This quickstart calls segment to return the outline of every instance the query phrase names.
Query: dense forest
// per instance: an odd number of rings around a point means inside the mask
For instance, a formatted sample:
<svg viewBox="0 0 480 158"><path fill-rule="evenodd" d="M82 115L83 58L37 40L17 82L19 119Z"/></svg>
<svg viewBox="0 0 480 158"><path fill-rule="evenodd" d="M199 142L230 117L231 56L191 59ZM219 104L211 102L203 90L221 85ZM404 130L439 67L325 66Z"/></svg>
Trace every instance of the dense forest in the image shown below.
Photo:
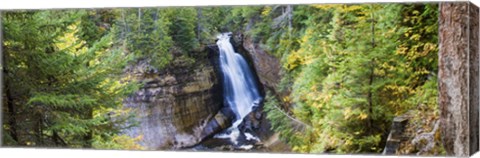
<svg viewBox="0 0 480 158"><path fill-rule="evenodd" d="M304 152L322 152L330 150L337 153L381 152L394 116L401 115L408 112L415 117L411 121L415 122L411 128L433 128L434 122L438 119L437 100L437 10L437 5L325 5L311 6L296 9L293 13L292 28L284 33L273 31L273 36L266 36L265 43L282 43L276 47L267 47L281 59L285 74L280 86L291 93L284 97L267 101L266 106L275 106L279 101L291 104L291 115L305 124L299 132L291 129L294 125L274 108L270 108L269 117L273 120L274 128L282 133L288 142L293 145L295 151ZM411 147L404 147L405 152L410 152ZM318 17L309 15L323 15Z"/></svg>
<svg viewBox="0 0 480 158"><path fill-rule="evenodd" d="M438 45L438 4L395 4L384 4L287 5L255 6L138 8L79 10L5 11L1 15L3 37L4 85L2 99L3 145L11 146L58 147L111 149L144 149L136 142L142 137L129 137L121 132L136 124L126 124L136 117L123 106L123 100L146 84L126 71L128 67L142 61L148 62L156 73L170 68L177 59L194 65L209 54L203 49L215 43L216 34L230 32L241 35L279 61L279 84L265 85L264 111L273 131L295 152L308 153L381 153L384 149L395 116L405 115L410 117L406 130L411 136L407 142L411 142L423 133L433 132L433 141L401 144L398 153L409 154L425 150L427 154L445 154L440 141L440 135L434 128L439 116L437 99Z"/></svg>

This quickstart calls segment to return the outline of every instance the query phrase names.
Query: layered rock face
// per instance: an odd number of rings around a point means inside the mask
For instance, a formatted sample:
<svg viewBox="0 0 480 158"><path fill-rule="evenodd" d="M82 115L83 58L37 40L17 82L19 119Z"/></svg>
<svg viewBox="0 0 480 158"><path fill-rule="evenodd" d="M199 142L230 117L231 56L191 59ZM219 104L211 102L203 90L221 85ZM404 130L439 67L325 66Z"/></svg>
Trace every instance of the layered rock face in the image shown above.
<svg viewBox="0 0 480 158"><path fill-rule="evenodd" d="M193 63L176 58L169 67L161 72L157 72L149 67L146 62L142 62L131 68L137 78L146 84L132 96L125 100L125 107L133 109L135 116L138 125L124 132L133 137L142 136L143 140L138 143L150 150L154 150L177 149L182 147L194 145L201 141L203 137L212 133L203 132L207 125L222 107L222 100L220 84L211 62L207 60L197 60Z"/></svg>

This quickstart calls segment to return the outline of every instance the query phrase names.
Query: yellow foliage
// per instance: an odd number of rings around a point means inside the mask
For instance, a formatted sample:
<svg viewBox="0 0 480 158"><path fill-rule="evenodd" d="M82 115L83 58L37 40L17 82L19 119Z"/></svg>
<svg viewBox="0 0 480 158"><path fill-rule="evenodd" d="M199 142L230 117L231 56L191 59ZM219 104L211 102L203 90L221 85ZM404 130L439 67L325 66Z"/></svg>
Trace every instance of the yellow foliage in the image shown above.
<svg viewBox="0 0 480 158"><path fill-rule="evenodd" d="M363 120L367 118L368 116L368 115L364 113L359 113L361 114L357 117L362 120Z"/></svg>
<svg viewBox="0 0 480 158"><path fill-rule="evenodd" d="M312 45L309 44L309 40L314 36L316 35L315 30L311 29L306 29L305 34L298 42L302 44L302 47L296 51L292 52L287 57L286 65L285 63L284 68L288 70L292 70L301 65L309 64L313 62L316 59L312 53L311 49Z"/></svg>
<svg viewBox="0 0 480 158"><path fill-rule="evenodd" d="M375 75L380 76L384 76L386 74L385 70L381 69L375 69L374 72Z"/></svg>
<svg viewBox="0 0 480 158"><path fill-rule="evenodd" d="M267 7L264 7L262 13L261 14L262 16L266 16L269 15L272 9L273 8L269 6L265 6Z"/></svg>
<svg viewBox="0 0 480 158"><path fill-rule="evenodd" d="M406 46L402 45L403 46L399 46L396 50L396 54L400 55L404 55L408 53L407 52L408 48Z"/></svg>
<svg viewBox="0 0 480 158"><path fill-rule="evenodd" d="M410 38L410 40L419 41L421 37L421 35L417 34L413 34Z"/></svg>
<svg viewBox="0 0 480 158"><path fill-rule="evenodd" d="M348 145L346 146L351 145L352 145L352 141L350 140L346 140L345 145Z"/></svg>
<svg viewBox="0 0 480 158"><path fill-rule="evenodd" d="M59 49L68 53L70 53L73 55L77 55L86 51L87 49L86 47L82 47L86 42L82 40L81 42L78 37L75 35L78 31L77 24L78 26L80 22L78 21L73 24L67 27L69 30L62 36L57 39L59 41L54 44L59 48Z"/></svg>
<svg viewBox="0 0 480 158"><path fill-rule="evenodd" d="M344 110L343 115L344 113L344 119L348 119L351 115L352 111L350 107L348 107Z"/></svg>
<svg viewBox="0 0 480 158"><path fill-rule="evenodd" d="M359 10L363 8L363 5L353 4L354 5L344 4L321 4L319 5L310 5L314 7L314 8L323 9L321 10L337 9L339 11L344 12L348 12L355 11Z"/></svg>
<svg viewBox="0 0 480 158"><path fill-rule="evenodd" d="M359 10L363 9L363 5L343 5L343 11L348 12L350 12Z"/></svg>
<svg viewBox="0 0 480 158"><path fill-rule="evenodd" d="M302 60L302 56L298 55L299 54L295 52L290 54L289 54L287 58L287 63L285 68L288 70L292 70L299 66L300 64L301 66L303 62Z"/></svg>
<svg viewBox="0 0 480 158"><path fill-rule="evenodd" d="M128 150L144 150L144 147L143 147L135 142L137 142L143 139L143 135L140 135L134 138L128 137L130 136L122 135L120 136L115 136L113 139L113 141L123 146L122 150L123 149Z"/></svg>
<svg viewBox="0 0 480 158"><path fill-rule="evenodd" d="M421 13L417 10L414 10L412 13L415 15L417 15Z"/></svg>
<svg viewBox="0 0 480 158"><path fill-rule="evenodd" d="M319 4L317 5L311 5L312 7L320 9L327 10L332 8L336 8L342 5L336 4Z"/></svg>
<svg viewBox="0 0 480 158"><path fill-rule="evenodd" d="M421 52L421 56L426 56L430 53L436 52L437 48L438 50L437 44L429 43L425 43L423 46L423 51Z"/></svg>
<svg viewBox="0 0 480 158"><path fill-rule="evenodd" d="M283 101L288 103L289 101L290 103L290 99L289 96L285 96L284 98L283 96Z"/></svg>

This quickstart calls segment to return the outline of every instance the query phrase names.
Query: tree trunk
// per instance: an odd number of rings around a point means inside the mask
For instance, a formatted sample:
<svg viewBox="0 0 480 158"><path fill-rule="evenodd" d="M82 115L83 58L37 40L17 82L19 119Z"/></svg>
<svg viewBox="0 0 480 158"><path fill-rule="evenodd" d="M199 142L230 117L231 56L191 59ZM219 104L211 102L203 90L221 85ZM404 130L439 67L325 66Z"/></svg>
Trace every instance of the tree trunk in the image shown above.
<svg viewBox="0 0 480 158"><path fill-rule="evenodd" d="M9 129L9 134L12 138L13 140L17 142L19 141L17 132L16 113L16 109L14 104L12 95L7 85L8 85L8 82L4 82L5 84L5 88L1 90L5 90L6 98L6 102L8 114L8 120L5 121L8 121Z"/></svg>
<svg viewBox="0 0 480 158"><path fill-rule="evenodd" d="M450 2L446 3L440 3L439 10L439 81L439 102L442 139L447 155L464 156L469 156L478 150L478 74L478 13L478 9L474 8L475 6L467 2Z"/></svg>
<svg viewBox="0 0 480 158"><path fill-rule="evenodd" d="M367 129L368 127L368 133L371 134L373 129L372 127L374 123L373 122L372 118L373 112L373 92L372 87L375 77L374 70L375 72L375 59L373 58L370 63L371 65L369 77L369 82L368 84L369 88L367 97L368 101L368 124ZM371 44L372 50L375 49L376 46L375 41L375 30L374 15L375 14L371 13L371 36L372 34L371 40Z"/></svg>
<svg viewBox="0 0 480 158"><path fill-rule="evenodd" d="M369 82L368 84L369 88L367 96L368 104L368 120L367 122L368 134L372 134L373 133L372 130L373 130L372 125L374 124L372 119L373 111L373 96L372 87L374 79L374 68L375 70L373 63L371 69L369 76ZM372 60L372 64L374 61L375 60Z"/></svg>
<svg viewBox="0 0 480 158"><path fill-rule="evenodd" d="M141 8L136 9L138 10L138 27L137 32L139 33L142 29L141 30L142 22L142 15Z"/></svg>
<svg viewBox="0 0 480 158"><path fill-rule="evenodd" d="M13 96L11 93L11 88L8 87L8 83L5 79L5 75L9 74L6 68L5 58L6 52L2 53L0 64L3 65L1 77L1 83L5 83L4 84L0 91L2 95L5 92L6 100L1 99L7 103L2 103L2 105L7 105L8 117L8 120L3 120L7 122L10 128L8 132L8 133L12 138L12 139L18 143L19 139L18 139L16 117L16 111L15 106L13 100ZM0 14L0 30L2 30L1 15L1 11ZM0 39L4 38L3 37L2 31L0 31ZM6 134L4 130L0 130L2 131L1 135ZM0 52L3 52L2 47L4 46L0 46ZM3 141L4 140L0 141L3 146ZM4 116L2 119L5 118ZM2 139L1 137L0 140Z"/></svg>
<svg viewBox="0 0 480 158"><path fill-rule="evenodd" d="M43 117L41 113L39 113L35 118L37 119L35 123L35 128L34 126L36 133L35 132L36 141L36 145L41 146L45 146L45 143L43 139Z"/></svg>
<svg viewBox="0 0 480 158"><path fill-rule="evenodd" d="M287 12L288 28L289 34L291 33L292 29L293 13L293 7L291 5L287 5L286 12Z"/></svg>
<svg viewBox="0 0 480 158"><path fill-rule="evenodd" d="M197 38L202 39L201 34L201 33L203 29L202 23L200 19L204 19L203 18L202 8L198 7L197 10L197 22L196 37L199 37Z"/></svg>

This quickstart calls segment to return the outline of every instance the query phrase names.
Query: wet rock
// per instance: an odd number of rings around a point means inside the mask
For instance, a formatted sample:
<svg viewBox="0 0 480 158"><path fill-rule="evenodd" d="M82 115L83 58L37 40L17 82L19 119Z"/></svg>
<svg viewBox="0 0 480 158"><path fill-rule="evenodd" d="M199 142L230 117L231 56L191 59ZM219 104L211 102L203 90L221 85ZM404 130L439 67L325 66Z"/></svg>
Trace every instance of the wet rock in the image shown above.
<svg viewBox="0 0 480 158"><path fill-rule="evenodd" d="M200 136L200 139L203 139L208 137L212 135L213 134L217 133L224 129L228 128L232 123L235 118L234 119L235 114L231 110L230 108L224 106L208 123L203 130Z"/></svg>
<svg viewBox="0 0 480 158"><path fill-rule="evenodd" d="M259 119L257 120L261 119L262 115L262 112L261 111L257 111L256 113L255 111L255 119Z"/></svg>

